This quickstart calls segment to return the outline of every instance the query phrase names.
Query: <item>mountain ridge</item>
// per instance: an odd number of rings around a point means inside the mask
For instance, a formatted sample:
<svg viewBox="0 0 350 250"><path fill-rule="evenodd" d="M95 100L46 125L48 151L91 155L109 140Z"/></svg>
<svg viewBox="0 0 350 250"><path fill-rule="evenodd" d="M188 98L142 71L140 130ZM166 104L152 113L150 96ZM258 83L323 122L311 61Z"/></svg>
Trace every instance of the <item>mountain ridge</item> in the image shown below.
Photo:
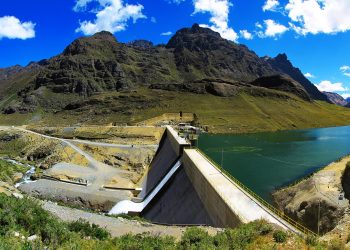
<svg viewBox="0 0 350 250"><path fill-rule="evenodd" d="M61 54L32 65L38 65L34 70L27 74L27 82L23 81L18 85L17 97L10 102L2 102L3 113L32 112L38 107L51 107L55 110L61 110L74 100L74 95L84 99L99 93L114 91L130 91L141 86L157 89L213 94L224 97L237 95L241 91L249 92L255 95L260 91L262 96L268 93L263 88L271 89L293 94L307 101L314 99L328 101L326 97L293 66L285 54L281 54L274 58L261 58L244 45L237 44L222 38L220 34L207 28L203 28L196 24L191 27L179 29L166 45L154 45L150 42L145 40L138 40L127 43L120 43L112 33L105 31L99 32L89 37L82 37L75 40L65 48ZM58 103L49 100L57 99ZM282 66L276 64L281 61ZM8 80L7 85L12 82Z"/></svg>
<svg viewBox="0 0 350 250"><path fill-rule="evenodd" d="M340 106L345 106L350 102L346 100L342 97L342 96L336 93L332 92L328 92L324 91L323 93L325 94L332 103Z"/></svg>

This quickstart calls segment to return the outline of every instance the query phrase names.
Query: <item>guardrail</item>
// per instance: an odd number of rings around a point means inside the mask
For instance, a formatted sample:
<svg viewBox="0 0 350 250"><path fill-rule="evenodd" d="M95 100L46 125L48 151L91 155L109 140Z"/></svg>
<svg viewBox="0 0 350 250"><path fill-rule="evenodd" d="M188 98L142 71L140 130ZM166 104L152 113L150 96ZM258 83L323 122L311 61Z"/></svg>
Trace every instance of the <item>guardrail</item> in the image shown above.
<svg viewBox="0 0 350 250"><path fill-rule="evenodd" d="M312 236L317 237L318 235L298 222L288 216L283 212L273 206L269 203L267 202L247 187L237 179L234 177L224 169L211 159L203 152L198 148L193 148L199 153L215 167L221 172L231 181L246 192L256 200L267 209L274 214L288 223L300 232L305 236Z"/></svg>

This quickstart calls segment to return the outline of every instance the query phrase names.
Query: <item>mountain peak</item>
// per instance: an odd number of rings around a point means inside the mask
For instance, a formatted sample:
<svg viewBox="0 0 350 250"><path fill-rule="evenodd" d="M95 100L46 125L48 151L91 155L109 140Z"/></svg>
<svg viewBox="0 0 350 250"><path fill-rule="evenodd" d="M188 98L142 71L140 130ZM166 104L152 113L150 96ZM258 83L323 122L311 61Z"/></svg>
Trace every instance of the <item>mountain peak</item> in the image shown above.
<svg viewBox="0 0 350 250"><path fill-rule="evenodd" d="M284 53L280 53L282 54L278 54L275 58L267 58L266 61L267 62L277 71L288 75L293 79L301 84L306 90L310 95L312 99L319 100L321 100L329 102L329 101L326 95L320 92L303 74L299 68L294 67L292 63L289 60L286 54Z"/></svg>
<svg viewBox="0 0 350 250"><path fill-rule="evenodd" d="M275 60L282 61L289 61L288 58L288 57L285 53L282 53L278 54L275 58Z"/></svg>
<svg viewBox="0 0 350 250"><path fill-rule="evenodd" d="M116 41L116 38L115 37L111 32L107 31L102 31L95 33L92 37L92 38L99 39L109 40L111 39L115 41Z"/></svg>
<svg viewBox="0 0 350 250"><path fill-rule="evenodd" d="M211 43L220 40L224 40L220 35L219 33L212 30L208 28L202 27L198 24L194 23L191 28L185 28L178 30L172 38L171 38L166 46L168 48L176 48L180 46L185 47L199 40L200 40L207 43Z"/></svg>
<svg viewBox="0 0 350 250"><path fill-rule="evenodd" d="M101 31L91 36L78 38L69 45L66 48L63 53L65 55L70 55L87 54L92 51L94 51L101 50L105 52L106 48L110 48L117 44L117 40L113 34L107 31Z"/></svg>

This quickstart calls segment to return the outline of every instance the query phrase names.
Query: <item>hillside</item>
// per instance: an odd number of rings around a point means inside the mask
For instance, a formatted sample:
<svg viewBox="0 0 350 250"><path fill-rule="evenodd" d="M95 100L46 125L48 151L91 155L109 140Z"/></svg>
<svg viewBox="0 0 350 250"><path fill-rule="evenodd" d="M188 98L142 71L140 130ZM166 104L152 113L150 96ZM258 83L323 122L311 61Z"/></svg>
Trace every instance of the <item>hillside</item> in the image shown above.
<svg viewBox="0 0 350 250"><path fill-rule="evenodd" d="M66 47L62 53L49 59L23 67L18 66L0 70L0 108L2 112L0 116L2 124L46 123L72 124L79 123L128 123L133 124L164 113L181 111L196 113L202 124L208 125L212 132L242 132L343 125L349 124L350 110L327 104L329 99L304 77L299 69L295 68L283 53L275 58L261 58L246 47L221 38L220 34L206 28L201 28L196 24L189 28L180 29L165 45L155 45L143 39L127 43L120 43L110 32L100 32L90 37L79 38Z"/></svg>

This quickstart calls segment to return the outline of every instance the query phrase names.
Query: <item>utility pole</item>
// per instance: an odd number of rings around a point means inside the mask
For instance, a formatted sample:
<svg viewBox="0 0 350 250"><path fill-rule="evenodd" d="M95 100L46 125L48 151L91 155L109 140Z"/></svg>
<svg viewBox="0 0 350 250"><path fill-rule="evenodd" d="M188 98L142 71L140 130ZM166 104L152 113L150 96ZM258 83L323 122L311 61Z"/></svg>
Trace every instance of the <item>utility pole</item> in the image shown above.
<svg viewBox="0 0 350 250"><path fill-rule="evenodd" d="M224 152L222 147L221 158L221 165L222 169L224 165L223 164L223 159L224 161L223 154Z"/></svg>
<svg viewBox="0 0 350 250"><path fill-rule="evenodd" d="M319 199L318 208L318 213L317 228L317 233L319 237L320 225L320 201Z"/></svg>

